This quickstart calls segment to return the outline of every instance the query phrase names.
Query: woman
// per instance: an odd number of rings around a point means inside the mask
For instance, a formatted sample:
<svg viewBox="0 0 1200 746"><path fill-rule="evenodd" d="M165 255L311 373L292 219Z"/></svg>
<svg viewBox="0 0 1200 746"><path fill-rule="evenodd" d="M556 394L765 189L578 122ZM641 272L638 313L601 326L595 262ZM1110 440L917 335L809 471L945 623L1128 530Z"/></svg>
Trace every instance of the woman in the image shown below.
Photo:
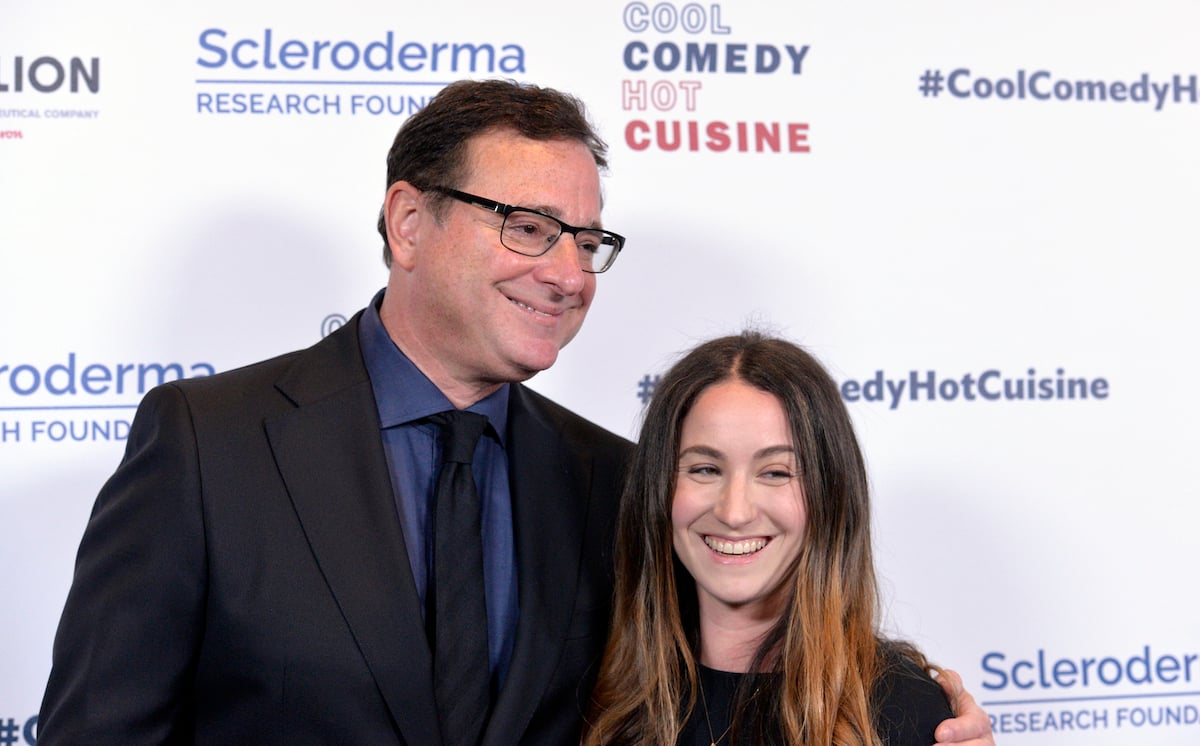
<svg viewBox="0 0 1200 746"><path fill-rule="evenodd" d="M601 744L779 744L891 746L934 743L934 726L952 714L940 687L925 673L930 664L911 646L882 640L878 635L877 592L871 550L867 476L852 425L834 382L814 358L789 342L748 332L704 343L684 357L660 381L648 409L618 518L614 622L595 692L584 744Z"/></svg>

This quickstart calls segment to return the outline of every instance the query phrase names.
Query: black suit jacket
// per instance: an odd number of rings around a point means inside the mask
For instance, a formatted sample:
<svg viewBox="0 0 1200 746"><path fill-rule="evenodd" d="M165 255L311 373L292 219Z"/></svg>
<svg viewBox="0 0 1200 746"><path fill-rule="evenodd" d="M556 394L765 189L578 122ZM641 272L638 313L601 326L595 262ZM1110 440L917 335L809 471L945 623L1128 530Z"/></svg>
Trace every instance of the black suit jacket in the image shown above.
<svg viewBox="0 0 1200 746"><path fill-rule="evenodd" d="M148 392L135 417L122 463L98 496L80 547L75 575L55 641L53 666L40 715L39 744L401 744L428 746L440 743L432 692L431 660L385 461L376 406L360 351L357 318L312 348L213 377L171 383ZM517 558L520 617L510 670L484 735L484 746L577 743L582 713L607 629L611 589L611 545L617 498L630 444L518 384L512 388L507 438Z"/></svg>

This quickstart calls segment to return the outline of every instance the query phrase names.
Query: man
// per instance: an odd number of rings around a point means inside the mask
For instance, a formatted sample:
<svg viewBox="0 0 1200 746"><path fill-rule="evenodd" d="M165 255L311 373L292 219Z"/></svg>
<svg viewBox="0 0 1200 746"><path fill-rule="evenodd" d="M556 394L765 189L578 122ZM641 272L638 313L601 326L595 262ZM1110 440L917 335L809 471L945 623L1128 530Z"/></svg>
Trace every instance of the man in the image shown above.
<svg viewBox="0 0 1200 746"><path fill-rule="evenodd" d="M452 84L403 125L388 156L388 186L380 219L390 277L384 292L347 325L311 348L221 375L167 384L147 394L131 428L124 460L101 492L81 544L75 576L54 646L54 663L40 716L40 744L440 744L462 723L438 711L456 697L435 694L443 672L433 653L457 636L437 633L433 598L451 598L437 576L441 437L437 413L465 409L488 417L471 466L480 495L486 595L486 663L477 666L486 696L484 720L458 742L497 746L574 744L608 623L612 521L629 444L519 384L554 363L559 350L578 332L594 295L596 278L619 253L622 237L601 228L599 172L606 152L576 100L551 90L490 80ZM963 691L950 727L967 743L991 743L986 716Z"/></svg>

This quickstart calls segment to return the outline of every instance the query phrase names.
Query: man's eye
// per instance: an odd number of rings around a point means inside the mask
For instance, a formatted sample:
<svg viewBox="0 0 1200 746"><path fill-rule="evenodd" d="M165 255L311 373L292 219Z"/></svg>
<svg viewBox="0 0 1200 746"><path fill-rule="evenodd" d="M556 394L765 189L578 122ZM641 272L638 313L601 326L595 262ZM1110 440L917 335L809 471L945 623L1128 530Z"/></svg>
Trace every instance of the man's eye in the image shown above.
<svg viewBox="0 0 1200 746"><path fill-rule="evenodd" d="M575 241L577 245L581 250L593 253L599 251L603 242L599 235L591 233L578 232L575 237Z"/></svg>
<svg viewBox="0 0 1200 746"><path fill-rule="evenodd" d="M534 237L542 232L542 228L536 223L527 221L515 220L509 220L505 229L511 233L519 234L524 237Z"/></svg>

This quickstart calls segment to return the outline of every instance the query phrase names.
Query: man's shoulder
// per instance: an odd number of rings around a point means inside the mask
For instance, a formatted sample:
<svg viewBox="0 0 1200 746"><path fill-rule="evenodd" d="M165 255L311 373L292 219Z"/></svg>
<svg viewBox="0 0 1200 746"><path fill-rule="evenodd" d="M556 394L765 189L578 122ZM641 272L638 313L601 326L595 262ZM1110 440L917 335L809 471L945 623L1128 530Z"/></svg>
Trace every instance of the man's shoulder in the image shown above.
<svg viewBox="0 0 1200 746"><path fill-rule="evenodd" d="M214 389L243 387L259 382L265 382L269 385L292 366L298 357L307 350L293 350L279 355L239 366L207 376L182 380L177 382L178 386L185 389L198 391Z"/></svg>
<svg viewBox="0 0 1200 746"><path fill-rule="evenodd" d="M245 406L249 402L273 398L290 398L292 390L302 390L311 385L333 387L367 380L357 339L357 317L352 322L307 348L295 350L208 376L179 380L157 387L173 389L193 404Z"/></svg>
<svg viewBox="0 0 1200 746"><path fill-rule="evenodd" d="M558 431L563 439L583 441L625 454L634 446L629 440L616 434L522 384L513 385L511 396L512 401L510 406L524 409Z"/></svg>

